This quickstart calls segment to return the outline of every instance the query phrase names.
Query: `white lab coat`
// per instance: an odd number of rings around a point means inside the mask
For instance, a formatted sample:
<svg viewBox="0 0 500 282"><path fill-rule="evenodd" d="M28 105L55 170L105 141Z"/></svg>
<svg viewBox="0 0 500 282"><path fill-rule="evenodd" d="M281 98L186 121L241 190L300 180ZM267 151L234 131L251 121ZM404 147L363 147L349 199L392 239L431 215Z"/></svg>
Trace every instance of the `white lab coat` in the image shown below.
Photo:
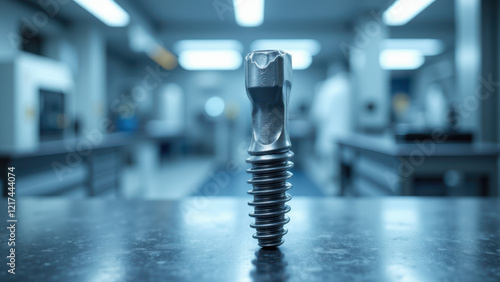
<svg viewBox="0 0 500 282"><path fill-rule="evenodd" d="M338 176L334 173L338 170L336 165L337 161L337 147L336 143L339 138L352 132L351 125L351 110L350 95L351 89L349 75L345 72L340 72L325 80L319 88L312 105L311 112L311 118L317 130L317 138L315 141L314 149L319 161L323 162L327 169L332 172L333 176Z"/></svg>

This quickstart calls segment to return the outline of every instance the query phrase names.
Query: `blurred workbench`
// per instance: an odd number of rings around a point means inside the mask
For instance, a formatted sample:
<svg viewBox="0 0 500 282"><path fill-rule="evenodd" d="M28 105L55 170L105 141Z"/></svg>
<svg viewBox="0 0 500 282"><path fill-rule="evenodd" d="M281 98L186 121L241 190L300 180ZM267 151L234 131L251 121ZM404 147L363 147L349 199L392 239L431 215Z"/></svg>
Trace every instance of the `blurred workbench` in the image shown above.
<svg viewBox="0 0 500 282"><path fill-rule="evenodd" d="M339 147L338 158L340 169L342 195L376 196L399 195L444 196L499 196L499 181L498 177L499 169L498 163L500 152L500 146L496 144L466 143L450 143L438 140L430 142L419 142L399 143L389 136L371 136L359 134L341 138L337 143Z"/></svg>
<svg viewBox="0 0 500 282"><path fill-rule="evenodd" d="M7 190L2 188L7 186L7 180L3 172L7 172L7 167L14 166L16 171L17 194L23 196L44 196L61 195L70 197L102 196L119 194L120 182L119 174L125 162L127 153L134 150L131 146L146 142L158 143L180 137L183 132L164 130L160 128L149 128L145 131L127 132L117 132L105 134L99 133L92 133L76 137L59 140L41 142L35 150L18 152L14 151L0 151L0 188L5 197Z"/></svg>
<svg viewBox="0 0 500 282"><path fill-rule="evenodd" d="M253 238L246 198L209 197L205 198L187 198L182 201L159 201L90 199L78 200L39 198L17 200L16 277L19 281L147 281L177 280L190 281L235 281L258 280L325 281L500 281L500 201L495 198L353 198L294 198L291 202L289 232L285 237L285 244L277 250L260 250ZM9 276L5 262L0 273L0 280L4 281ZM1 214L6 219L7 209L5 200L0 203ZM7 244L1 244L0 251L4 257L8 254ZM0 238L8 238L8 229L0 228Z"/></svg>

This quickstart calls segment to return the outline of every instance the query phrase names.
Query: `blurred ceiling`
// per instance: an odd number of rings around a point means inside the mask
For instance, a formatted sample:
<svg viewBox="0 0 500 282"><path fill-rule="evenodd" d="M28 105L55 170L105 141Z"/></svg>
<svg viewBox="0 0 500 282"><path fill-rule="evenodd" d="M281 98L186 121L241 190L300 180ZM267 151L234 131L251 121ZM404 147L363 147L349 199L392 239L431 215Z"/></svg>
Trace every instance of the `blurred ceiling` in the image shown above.
<svg viewBox="0 0 500 282"><path fill-rule="evenodd" d="M235 23L232 0L116 0L119 3L130 8L152 27L156 36L168 49L172 49L173 44L180 39L236 39L244 43L246 53L251 42L257 39L285 39L308 38L319 40L322 47L321 51L314 59L314 63L323 63L342 58L342 53L339 46L342 42L350 42L353 37L357 19L364 17L376 19L375 15L380 14L394 1L390 0L360 0L356 1L334 0L317 0L313 1L295 0L266 0L265 5L264 25L252 28L240 27ZM438 38L444 40L447 47L454 46L454 0L437 0L404 27L389 27L390 36L394 38ZM70 23L91 22L101 25L112 50L127 56L133 55L122 46L127 43L127 28L113 28L107 27L78 5L71 1L67 4L62 6L60 12L57 16ZM29 0L35 6L38 0Z"/></svg>
<svg viewBox="0 0 500 282"><path fill-rule="evenodd" d="M265 8L265 21L263 27L267 28L275 24L349 24L357 17L364 13L382 11L394 1L382 0L358 0L354 1L336 0L316 0L312 1L296 0L267 0ZM134 1L139 8L147 14L157 24L162 25L189 24L204 24L217 25L223 28L232 25L236 26L231 9L232 0L179 0L175 1L155 0ZM430 6L428 10L420 15L415 20L426 22L453 21L453 0L438 0ZM224 14L224 8L228 9ZM223 17L218 16L223 13Z"/></svg>

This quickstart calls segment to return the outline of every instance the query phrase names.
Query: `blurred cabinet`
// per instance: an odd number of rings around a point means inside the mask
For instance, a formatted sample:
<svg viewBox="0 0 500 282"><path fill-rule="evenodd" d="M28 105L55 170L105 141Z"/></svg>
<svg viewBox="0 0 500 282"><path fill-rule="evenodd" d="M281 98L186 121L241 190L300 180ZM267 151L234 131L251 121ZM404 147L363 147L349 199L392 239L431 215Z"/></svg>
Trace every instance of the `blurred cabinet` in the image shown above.
<svg viewBox="0 0 500 282"><path fill-rule="evenodd" d="M99 150L87 158L86 162L89 172L88 183L87 181L88 193L91 196L96 196L111 192L118 192L120 185L119 181L120 177L120 172L123 161L122 158L123 155L120 147L113 147Z"/></svg>
<svg viewBox="0 0 500 282"><path fill-rule="evenodd" d="M123 157L126 146L138 141L139 137L128 133L105 134L101 141L89 147L81 144L90 144L87 139L83 137L41 143L36 152L24 153L16 153L0 152L0 176L3 195L6 195L7 178L5 178L7 167L12 166L16 167L16 196L61 196L76 197L118 195L120 186L120 175L124 162Z"/></svg>

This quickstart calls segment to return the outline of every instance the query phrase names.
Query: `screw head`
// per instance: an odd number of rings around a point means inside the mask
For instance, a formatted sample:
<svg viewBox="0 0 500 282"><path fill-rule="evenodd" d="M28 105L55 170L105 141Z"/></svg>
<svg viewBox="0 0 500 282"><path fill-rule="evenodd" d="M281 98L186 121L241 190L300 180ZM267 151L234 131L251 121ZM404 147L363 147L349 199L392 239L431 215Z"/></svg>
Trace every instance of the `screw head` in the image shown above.
<svg viewBox="0 0 500 282"><path fill-rule="evenodd" d="M291 85L292 79L292 66L291 55L281 50L257 50L259 51L254 51L248 54L245 59L245 74L246 86L247 88L264 87L282 87L287 84Z"/></svg>

